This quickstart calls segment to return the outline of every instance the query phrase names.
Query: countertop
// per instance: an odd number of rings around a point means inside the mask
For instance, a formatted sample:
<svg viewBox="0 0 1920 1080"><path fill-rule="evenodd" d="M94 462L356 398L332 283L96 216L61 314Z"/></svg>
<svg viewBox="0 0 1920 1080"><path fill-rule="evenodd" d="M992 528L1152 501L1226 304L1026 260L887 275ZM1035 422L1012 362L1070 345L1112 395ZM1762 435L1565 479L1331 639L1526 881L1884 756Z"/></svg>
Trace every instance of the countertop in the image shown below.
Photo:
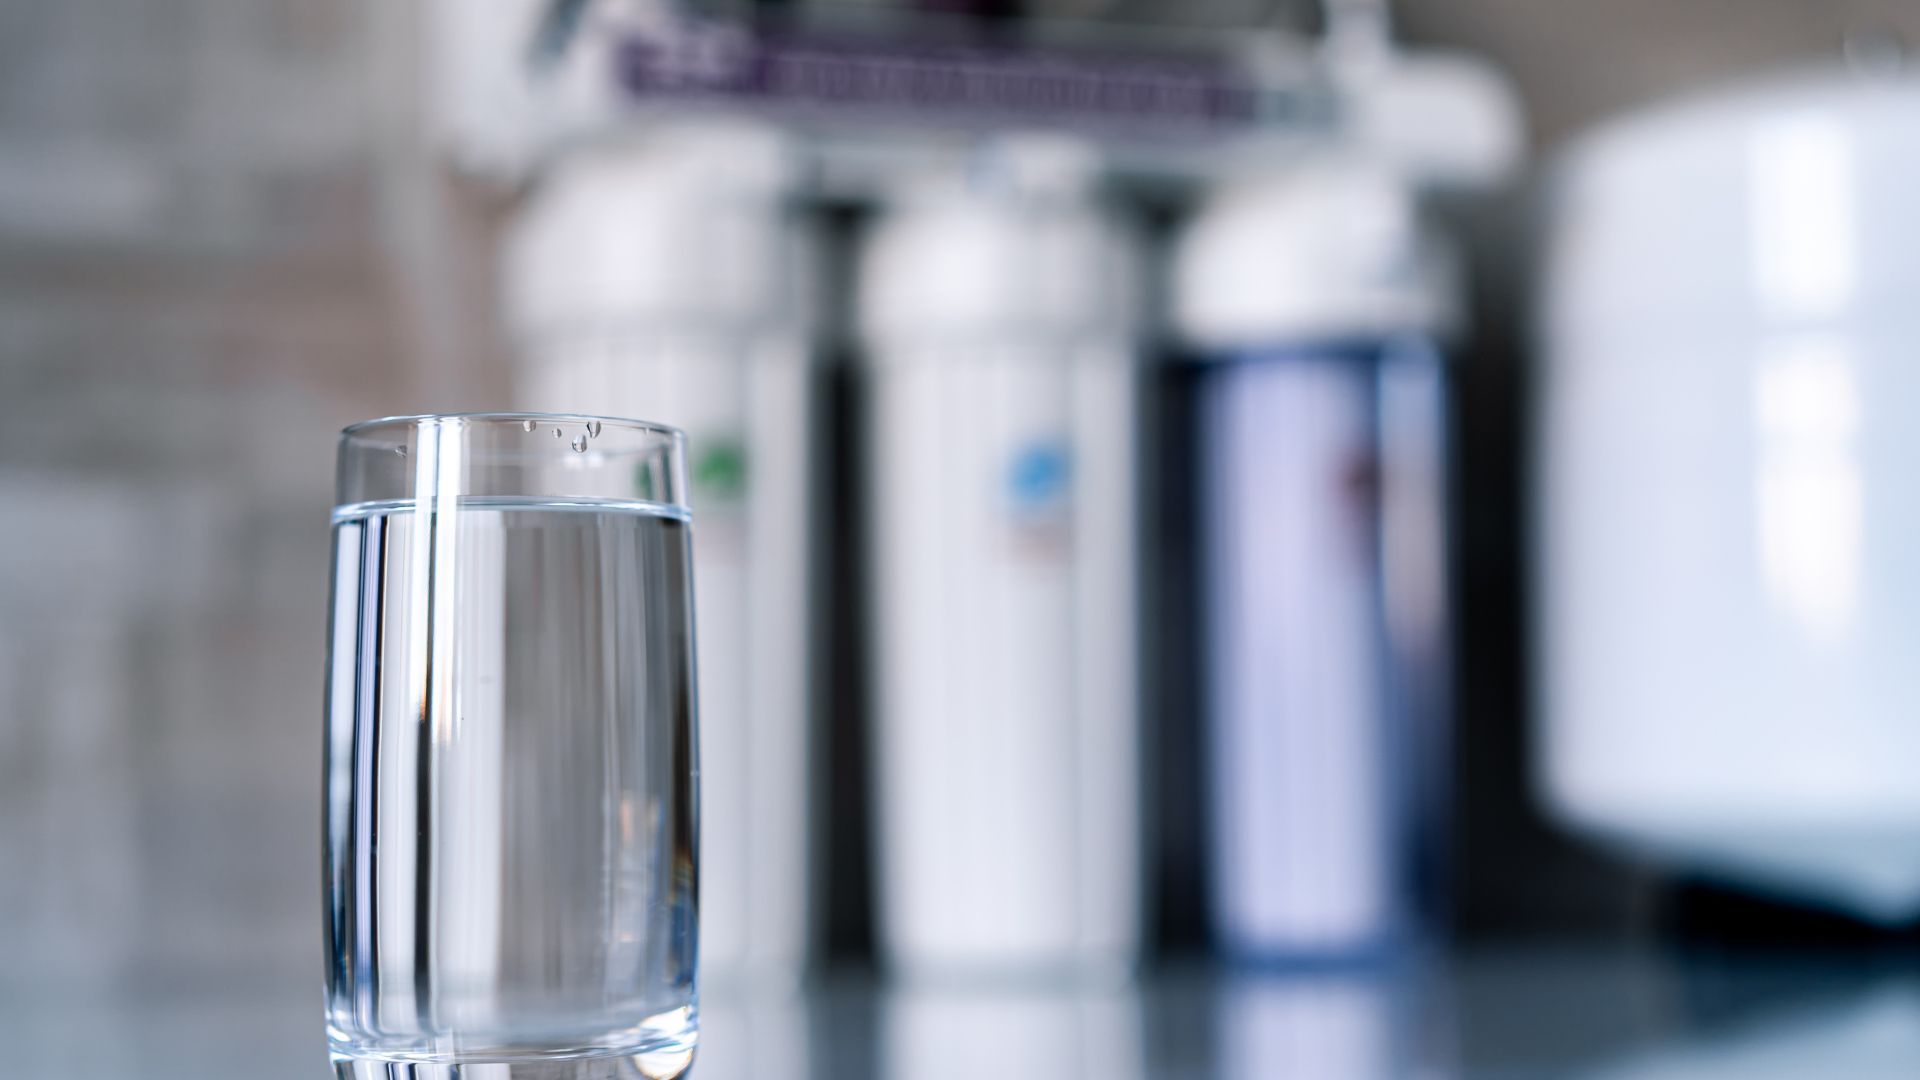
<svg viewBox="0 0 1920 1080"><path fill-rule="evenodd" d="M984 1077L1061 1077L1067 1080L1189 1080L1580 1077L1602 1080L1771 1080L1778 1077L1920 1077L1920 966L1897 958L1866 956L1680 956L1588 945L1470 950L1433 964L1379 973L1240 972L1190 964L1161 965L1134 987L887 987L861 971L830 972L792 993L708 986L703 995L702 1080L941 1080ZM164 974L32 986L0 980L0 1075L17 1080L320 1078L328 1076L316 972L260 971L229 979L166 978Z"/></svg>

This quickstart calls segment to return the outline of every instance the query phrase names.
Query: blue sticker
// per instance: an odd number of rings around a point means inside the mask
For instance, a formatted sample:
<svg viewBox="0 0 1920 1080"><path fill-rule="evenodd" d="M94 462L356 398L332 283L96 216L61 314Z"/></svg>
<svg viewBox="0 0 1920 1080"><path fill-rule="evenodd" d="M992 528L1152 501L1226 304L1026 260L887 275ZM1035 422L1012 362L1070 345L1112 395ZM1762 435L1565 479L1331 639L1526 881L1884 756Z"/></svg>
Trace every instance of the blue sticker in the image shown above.
<svg viewBox="0 0 1920 1080"><path fill-rule="evenodd" d="M1029 443L1014 456L1008 474L1009 491L1014 509L1021 514L1043 512L1058 506L1066 500L1070 478L1070 459L1067 449L1058 442Z"/></svg>

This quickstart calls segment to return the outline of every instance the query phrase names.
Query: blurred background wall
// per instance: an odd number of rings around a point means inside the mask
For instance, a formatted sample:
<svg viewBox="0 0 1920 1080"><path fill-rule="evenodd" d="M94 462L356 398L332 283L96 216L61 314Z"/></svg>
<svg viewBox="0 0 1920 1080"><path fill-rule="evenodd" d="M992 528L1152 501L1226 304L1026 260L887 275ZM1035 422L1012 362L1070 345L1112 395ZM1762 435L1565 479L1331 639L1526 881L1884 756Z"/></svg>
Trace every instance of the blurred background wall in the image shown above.
<svg viewBox="0 0 1920 1080"><path fill-rule="evenodd" d="M369 10L336 4L8 5L0 25L0 519L4 520L0 662L0 923L21 985L129 986L186 971L234 972L311 963L316 914L312 851L318 748L300 705L318 693L317 630L325 593L319 511L330 501L329 428L398 396L407 383L403 306L381 205L383 154Z"/></svg>
<svg viewBox="0 0 1920 1080"><path fill-rule="evenodd" d="M506 208L499 194L457 178L430 150L421 130L420 14L408 6L363 1L0 2L0 918L1 980L100 988L167 976L314 969L319 921L315 857L326 528L334 431L365 416L493 405L506 391L489 253ZM1458 369L1458 923L1470 938L1647 929L1674 895L1651 871L1600 857L1545 824L1529 792L1525 505L1535 173L1505 197L1449 209L1464 231L1474 280L1472 333ZM1526 105L1536 157L1616 110L1766 70L1920 37L1920 9L1901 3L1407 0L1396 11L1406 41L1474 50L1512 73ZM1220 23L1274 16L1311 26L1311 11L1241 3L1206 12ZM1192 947L1199 925L1173 882L1165 942ZM1111 4L1131 20L1200 19L1183 5ZM860 767L845 717L834 722L842 769ZM833 938L847 959L862 952L857 927ZM1060 4L1061 13L1100 16L1109 4Z"/></svg>

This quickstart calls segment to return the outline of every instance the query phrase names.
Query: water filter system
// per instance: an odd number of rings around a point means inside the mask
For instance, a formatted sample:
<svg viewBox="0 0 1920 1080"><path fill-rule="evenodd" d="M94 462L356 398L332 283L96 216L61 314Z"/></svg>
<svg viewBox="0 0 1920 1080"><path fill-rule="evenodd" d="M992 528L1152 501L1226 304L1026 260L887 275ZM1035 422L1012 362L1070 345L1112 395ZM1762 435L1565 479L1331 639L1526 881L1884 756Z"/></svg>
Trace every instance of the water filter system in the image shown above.
<svg viewBox="0 0 1920 1080"><path fill-rule="evenodd" d="M702 766L701 963L708 984L789 985L800 975L810 943L808 596L811 394L815 325L810 236L790 201L797 174L791 147L779 135L755 125L709 123L658 129L643 137L593 146L558 160L518 222L508 252L506 289L517 350L516 382L523 407L640 416L684 428L689 440L690 503L699 523L694 538Z"/></svg>
<svg viewBox="0 0 1920 1080"><path fill-rule="evenodd" d="M1210 753L1213 890L1216 932L1231 953L1252 959L1315 963L1377 955L1417 935L1423 913L1421 876L1442 802L1432 789L1444 754L1446 636L1444 467L1444 375L1434 337L1447 316L1445 273L1419 226L1411 188L1397 172L1363 155L1324 152L1252 168L1213 194L1176 243L1172 277L1174 321L1202 367L1197 379L1199 514Z"/></svg>
<svg viewBox="0 0 1920 1080"><path fill-rule="evenodd" d="M725 996L726 986L788 986L803 970L817 915L815 860L808 732L847 720L809 715L808 672L850 669L863 686L874 941L885 967L915 983L1123 975L1141 959L1150 872L1141 690L1166 658L1140 645L1142 576L1172 573L1142 562L1143 482L1172 448L1142 442L1141 374L1166 306L1198 389L1196 465L1204 692L1173 709L1206 729L1217 936L1238 956L1316 962L1377 955L1416 935L1430 909L1446 713L1445 376L1437 344L1451 305L1445 266L1416 209L1425 183L1485 184L1515 156L1517 119L1503 82L1470 59L1393 51L1378 0L1334 4L1319 55L1267 34L1257 46L1160 53L978 48L867 35L760 34L749 24L593 3L501 14L503 41L542 27L531 58L494 56L491 73L534 72L499 131L448 127L453 156L494 177L536 177L508 243L506 286L521 406L646 416L689 432L703 737L702 964L716 1021L786 1014ZM834 409L862 432L822 440L809 389L818 342L855 356ZM1181 204L1198 197L1157 282L1127 209ZM859 532L861 560L824 589L809 585L809 538ZM841 490L858 487L857 516L814 485L809 462L830 445L860 453L825 461Z"/></svg>
<svg viewBox="0 0 1920 1080"><path fill-rule="evenodd" d="M867 361L869 429L867 484L873 559L871 677L881 952L892 970L911 976L1127 971L1139 953L1142 914L1136 629L1135 410L1140 290L1136 245L1099 197L1097 160L1085 144L1031 136L994 143L960 166L905 187L886 207L858 255L857 322Z"/></svg>

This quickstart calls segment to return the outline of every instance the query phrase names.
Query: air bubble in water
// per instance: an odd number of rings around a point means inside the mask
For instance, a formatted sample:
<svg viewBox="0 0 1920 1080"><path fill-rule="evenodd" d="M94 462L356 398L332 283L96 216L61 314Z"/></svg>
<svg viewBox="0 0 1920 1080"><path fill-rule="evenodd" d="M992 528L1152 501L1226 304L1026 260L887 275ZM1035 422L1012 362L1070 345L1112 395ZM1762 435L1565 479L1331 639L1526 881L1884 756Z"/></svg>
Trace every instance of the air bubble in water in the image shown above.
<svg viewBox="0 0 1920 1080"><path fill-rule="evenodd" d="M523 422L523 430L529 433L533 432L536 428L536 421L529 419Z"/></svg>
<svg viewBox="0 0 1920 1080"><path fill-rule="evenodd" d="M576 436L570 445L575 452L584 452L587 446L587 435Z"/></svg>
<svg viewBox="0 0 1920 1080"><path fill-rule="evenodd" d="M563 436L562 430L558 427L554 427L553 430L553 434L555 438L562 438Z"/></svg>
<svg viewBox="0 0 1920 1080"><path fill-rule="evenodd" d="M586 429L589 437L596 438L600 434L602 427L601 422L597 420L587 422Z"/></svg>

